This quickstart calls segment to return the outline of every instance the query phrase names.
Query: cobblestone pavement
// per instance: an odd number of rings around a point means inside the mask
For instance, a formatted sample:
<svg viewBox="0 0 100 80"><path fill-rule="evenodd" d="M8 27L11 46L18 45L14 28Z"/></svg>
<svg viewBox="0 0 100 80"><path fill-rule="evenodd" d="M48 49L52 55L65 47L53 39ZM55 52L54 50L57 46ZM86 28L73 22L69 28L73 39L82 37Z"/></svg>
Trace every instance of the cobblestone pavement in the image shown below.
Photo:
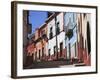
<svg viewBox="0 0 100 80"><path fill-rule="evenodd" d="M52 68L61 67L65 67L76 66L73 64L78 63L77 61L73 63L69 60L65 60L59 61L61 60L57 61L46 61L34 62L30 65L26 67L23 68L26 69L34 69L39 68L37 69L42 68Z"/></svg>

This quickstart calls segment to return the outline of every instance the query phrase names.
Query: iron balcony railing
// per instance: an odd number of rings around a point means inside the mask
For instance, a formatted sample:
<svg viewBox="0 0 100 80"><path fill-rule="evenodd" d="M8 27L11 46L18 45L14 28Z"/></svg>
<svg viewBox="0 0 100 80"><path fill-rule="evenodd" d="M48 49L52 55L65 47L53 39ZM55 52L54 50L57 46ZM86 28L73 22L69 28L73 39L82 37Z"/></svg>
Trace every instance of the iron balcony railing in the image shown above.
<svg viewBox="0 0 100 80"><path fill-rule="evenodd" d="M76 23L75 25L69 26L65 26L65 32L66 36L70 39L72 38L74 33L73 34L73 30L77 25ZM72 26L73 26L73 27L72 28Z"/></svg>

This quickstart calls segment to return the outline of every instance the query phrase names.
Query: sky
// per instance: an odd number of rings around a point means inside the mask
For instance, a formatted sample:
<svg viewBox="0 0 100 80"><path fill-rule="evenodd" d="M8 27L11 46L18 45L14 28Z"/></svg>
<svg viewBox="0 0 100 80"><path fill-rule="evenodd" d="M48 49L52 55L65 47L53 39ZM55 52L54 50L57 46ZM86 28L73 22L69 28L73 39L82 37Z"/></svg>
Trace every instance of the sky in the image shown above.
<svg viewBox="0 0 100 80"><path fill-rule="evenodd" d="M45 11L35 11L31 10L33 11L29 11L29 23L33 24L32 25L32 33L34 33L35 29L40 27L45 21L47 18L47 12Z"/></svg>

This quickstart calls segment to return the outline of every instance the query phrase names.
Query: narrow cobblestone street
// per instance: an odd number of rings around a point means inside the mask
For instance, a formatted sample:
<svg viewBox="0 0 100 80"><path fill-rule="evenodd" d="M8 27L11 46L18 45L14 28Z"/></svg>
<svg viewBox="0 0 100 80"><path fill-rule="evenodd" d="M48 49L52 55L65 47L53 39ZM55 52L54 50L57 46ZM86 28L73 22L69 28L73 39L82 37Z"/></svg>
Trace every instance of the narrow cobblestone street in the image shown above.
<svg viewBox="0 0 100 80"><path fill-rule="evenodd" d="M74 60L73 64L71 61L72 60L61 60L57 61L44 61L38 62L34 62L30 65L26 67L23 68L26 69L34 69L38 68L36 69L41 68L54 68L67 66L69 67L74 66L76 66L74 65L79 66L77 65L83 62L78 62L78 60ZM84 66L84 64L81 65Z"/></svg>

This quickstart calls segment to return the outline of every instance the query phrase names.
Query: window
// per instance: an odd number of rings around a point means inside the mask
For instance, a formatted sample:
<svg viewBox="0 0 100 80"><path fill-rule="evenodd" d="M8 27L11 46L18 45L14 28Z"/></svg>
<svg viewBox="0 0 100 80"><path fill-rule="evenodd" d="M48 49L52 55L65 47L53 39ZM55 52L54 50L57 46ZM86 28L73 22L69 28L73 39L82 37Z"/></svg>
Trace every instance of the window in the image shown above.
<svg viewBox="0 0 100 80"><path fill-rule="evenodd" d="M35 52L35 61L37 58L37 52Z"/></svg>
<svg viewBox="0 0 100 80"><path fill-rule="evenodd" d="M77 56L77 52L76 49L77 51L76 43L75 44L75 57Z"/></svg>
<svg viewBox="0 0 100 80"><path fill-rule="evenodd" d="M56 53L56 46L54 46L54 57Z"/></svg>
<svg viewBox="0 0 100 80"><path fill-rule="evenodd" d="M57 22L56 31L57 36L60 32L60 26L59 22Z"/></svg>
<svg viewBox="0 0 100 80"><path fill-rule="evenodd" d="M80 24L80 20L78 20L78 30L80 33L80 26L81 28Z"/></svg>
<svg viewBox="0 0 100 80"><path fill-rule="evenodd" d="M39 51L39 60L40 58L40 49Z"/></svg>
<svg viewBox="0 0 100 80"><path fill-rule="evenodd" d="M34 53L32 53L32 61L34 61Z"/></svg>
<svg viewBox="0 0 100 80"><path fill-rule="evenodd" d="M50 58L50 50L51 52L50 48L48 51L49 55Z"/></svg>
<svg viewBox="0 0 100 80"><path fill-rule="evenodd" d="M60 27L59 22L57 22L57 27Z"/></svg>
<svg viewBox="0 0 100 80"><path fill-rule="evenodd" d="M42 58L44 55L44 46L42 49Z"/></svg>
<svg viewBox="0 0 100 80"><path fill-rule="evenodd" d="M86 14L87 13L83 13L84 19L86 15Z"/></svg>
<svg viewBox="0 0 100 80"><path fill-rule="evenodd" d="M49 38L52 39L53 37L52 26L50 29Z"/></svg>
<svg viewBox="0 0 100 80"><path fill-rule="evenodd" d="M63 52L63 42L61 42L60 45L60 58L62 56Z"/></svg>
<svg viewBox="0 0 100 80"><path fill-rule="evenodd" d="M41 33L41 35L44 35L45 34L45 30L42 30Z"/></svg>
<svg viewBox="0 0 100 80"><path fill-rule="evenodd" d="M52 26L50 29L50 34L52 31Z"/></svg>
<svg viewBox="0 0 100 80"><path fill-rule="evenodd" d="M68 44L69 48L69 58L71 58L71 52L70 43Z"/></svg>
<svg viewBox="0 0 100 80"><path fill-rule="evenodd" d="M84 39L82 35L81 36L81 45L80 45L83 50L84 48Z"/></svg>

